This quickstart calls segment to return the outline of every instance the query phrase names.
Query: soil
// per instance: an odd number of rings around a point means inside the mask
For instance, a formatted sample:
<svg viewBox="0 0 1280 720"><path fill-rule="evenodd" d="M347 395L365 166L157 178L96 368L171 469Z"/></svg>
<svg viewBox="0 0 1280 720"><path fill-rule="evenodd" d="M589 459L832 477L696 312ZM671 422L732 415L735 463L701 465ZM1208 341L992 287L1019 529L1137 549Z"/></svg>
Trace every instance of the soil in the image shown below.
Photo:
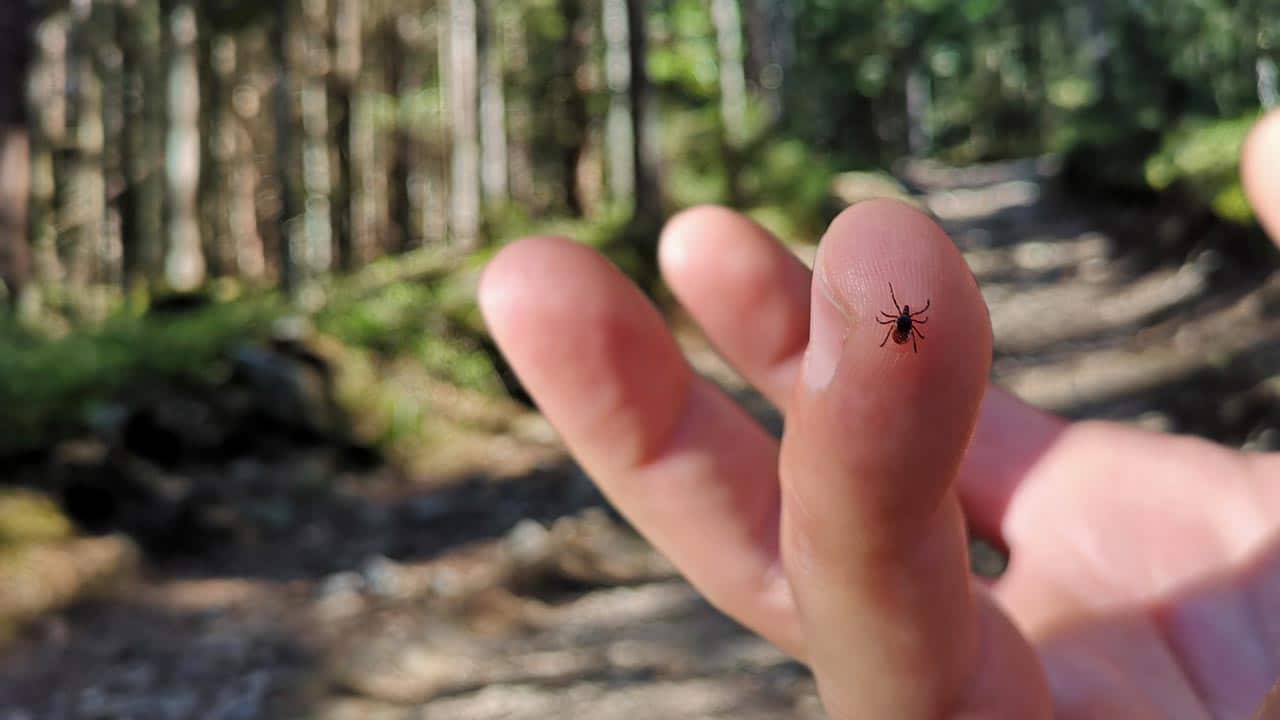
<svg viewBox="0 0 1280 720"><path fill-rule="evenodd" d="M458 426L459 448L440 466L416 462L408 472L320 442L276 442L268 454L249 442L238 457L184 465L181 457L146 462L140 498L172 486L205 488L213 499L156 521L157 504L103 525L100 538L145 548L117 583L92 583L93 590L28 622L0 651L0 720L356 718L479 720L561 718L823 718L808 671L714 610L614 514L542 420L529 413L499 429ZM993 379L1029 400L1074 418L1105 417L1172 432L1196 433L1234 446L1260 450L1279 447L1280 284L1270 279L1273 260L1255 261L1257 238L1185 218L1165 207L1119 208L1074 202L1058 191L1051 162L1021 161L959 170L914 164L901 171L916 200L937 215L965 253L989 303L997 342ZM699 370L719 382L775 432L782 420L678 317L680 340ZM40 459L26 469L28 484L47 487L66 467L123 467L109 446L89 441ZM164 531L195 519L210 531L191 547L173 547Z"/></svg>

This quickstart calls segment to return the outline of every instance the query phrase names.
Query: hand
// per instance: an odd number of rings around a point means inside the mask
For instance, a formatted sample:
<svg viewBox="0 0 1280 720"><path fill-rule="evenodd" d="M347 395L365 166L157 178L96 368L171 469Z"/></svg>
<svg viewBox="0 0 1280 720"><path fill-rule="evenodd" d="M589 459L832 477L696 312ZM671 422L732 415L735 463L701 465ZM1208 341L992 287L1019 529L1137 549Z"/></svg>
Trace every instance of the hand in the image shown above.
<svg viewBox="0 0 1280 720"><path fill-rule="evenodd" d="M668 285L724 355L787 416L785 436L779 444L713 385L693 373L657 311L628 280L593 251L564 239L532 238L506 248L485 272L480 301L493 334L531 394L611 500L716 606L811 666L832 718L1248 718L1280 674L1280 457L1242 454L1198 439L1166 436L1101 422L1067 424L987 385L992 335L985 305L959 251L933 222L902 203L872 200L842 213L822 241L814 276L761 228L727 210L702 207L675 218L663 234L660 257ZM1245 174L1250 195L1269 229L1280 229L1280 117L1274 115L1257 128L1246 149ZM932 301L920 348L881 342L885 328L873 322L889 301L888 283L914 309ZM966 526L1010 549L1010 566L998 581L987 583L968 574Z"/></svg>

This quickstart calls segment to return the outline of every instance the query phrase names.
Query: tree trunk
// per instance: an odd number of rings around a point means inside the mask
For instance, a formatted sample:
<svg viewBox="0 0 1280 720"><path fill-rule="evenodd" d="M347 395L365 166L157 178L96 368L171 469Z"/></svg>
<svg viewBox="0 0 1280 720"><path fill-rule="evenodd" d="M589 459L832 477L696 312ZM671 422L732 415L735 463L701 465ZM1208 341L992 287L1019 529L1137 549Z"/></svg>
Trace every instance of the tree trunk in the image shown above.
<svg viewBox="0 0 1280 720"><path fill-rule="evenodd" d="M332 76L331 96L337 111L334 136L338 154L338 173L333 192L333 228L338 266L345 271L353 270L356 265L355 239L358 212L356 199L359 177L356 160L358 152L354 120L357 111L356 88L362 64L362 0L335 0L334 19L334 66Z"/></svg>
<svg viewBox="0 0 1280 720"><path fill-rule="evenodd" d="M26 83L32 55L30 40L33 27L33 18L28 0L7 0L0 8L0 35L9 39L0 49L0 278L10 302L17 303L31 279L31 261L27 235L28 203L30 188L30 148L26 104Z"/></svg>
<svg viewBox="0 0 1280 720"><path fill-rule="evenodd" d="M478 241L480 226L480 188L479 146L477 112L478 105L477 88L478 71L477 56L477 23L476 0L449 0L450 21L449 52L452 63L448 66L451 125L453 146L451 197L451 224L454 242L463 247L473 246Z"/></svg>
<svg viewBox="0 0 1280 720"><path fill-rule="evenodd" d="M73 136L69 138L69 160L60 210L59 226L65 228L61 238L67 254L68 282L72 288L83 289L99 278L98 269L104 255L103 230L105 192L103 178L103 96L101 78L93 56L97 46L93 0L73 0L71 7L72 28L68 46L69 108L69 125Z"/></svg>
<svg viewBox="0 0 1280 720"><path fill-rule="evenodd" d="M588 141L589 117L586 100L578 81L583 65L588 62L582 20L584 13L583 0L560 0L560 10L566 29L562 44L555 61L555 88L551 94L551 100L556 106L554 123L557 128L557 144L560 158L559 162L566 204L571 215L582 216L586 214L586 203L579 181L579 167Z"/></svg>
<svg viewBox="0 0 1280 720"><path fill-rule="evenodd" d="M503 4L502 24L503 38L509 57L510 67L517 69L512 73L518 78L512 93L508 96L509 164L510 189L513 199L527 210L532 210L536 193L532 144L533 113L530 100L531 88L527 78L530 60L527 37L521 8Z"/></svg>
<svg viewBox="0 0 1280 720"><path fill-rule="evenodd" d="M650 91L647 70L648 37L647 24L647 0L627 0L630 47L630 104L633 133L633 161L635 176L635 215L644 222L658 222L662 203L655 165L655 157L650 139Z"/></svg>
<svg viewBox="0 0 1280 720"><path fill-rule="evenodd" d="M748 130L747 117L746 81L743 61L742 22L738 0L712 0L711 12L716 31L719 67L721 118L727 144L731 150L740 148L745 141Z"/></svg>
<svg viewBox="0 0 1280 720"><path fill-rule="evenodd" d="M411 159L413 145L404 109L405 99L409 94L407 44L400 30L400 18L393 14L385 19L383 34L388 57L386 61L387 89L396 102L397 112L391 140L391 166L388 173L387 206L387 230L383 239L384 247L397 252L403 252L411 249L414 237L412 203L410 192Z"/></svg>
<svg viewBox="0 0 1280 720"><path fill-rule="evenodd" d="M486 202L499 204L508 199L508 144L507 140L504 47L500 30L499 0L481 0L480 55L482 65L480 95L481 152L482 160L482 185Z"/></svg>
<svg viewBox="0 0 1280 720"><path fill-rule="evenodd" d="M198 25L194 5L188 0L179 0L170 13L171 61L168 92L170 126L166 156L166 175L168 182L169 226L170 247L165 263L167 284L178 290L193 290L205 281L206 269L198 217L198 197L201 161L201 143L199 123L201 105L197 54Z"/></svg>
<svg viewBox="0 0 1280 720"><path fill-rule="evenodd" d="M280 205L278 222L279 234L278 252L280 284L285 293L292 297L297 293L299 279L291 226L298 215L294 179L294 131L290 53L287 45L290 40L289 25L292 15L289 0L281 0L278 5L270 45L275 54L276 80L274 92L275 119L276 167Z"/></svg>
<svg viewBox="0 0 1280 720"><path fill-rule="evenodd" d="M610 101L606 120L605 147L610 195L614 201L631 202L635 188L634 154L629 95L631 77L630 56L630 44L626 0L603 0L602 17L605 46L605 72Z"/></svg>
<svg viewBox="0 0 1280 720"><path fill-rule="evenodd" d="M304 206L305 265L311 274L323 274L331 269L333 248L331 211L332 161L330 153L329 101L327 80L329 49L326 39L329 25L328 2L303 2L306 32L300 38L302 54L307 60L303 74L302 102L303 156L303 184L306 195Z"/></svg>
<svg viewBox="0 0 1280 720"><path fill-rule="evenodd" d="M136 290L152 277L159 264L163 219L162 179L158 161L161 151L157 138L165 124L165 109L162 98L163 66L161 62L162 24L158 0L122 0L120 21L117 27L122 66L122 112L120 172L123 184L117 203L120 220L120 237L122 256L122 280L127 291Z"/></svg>

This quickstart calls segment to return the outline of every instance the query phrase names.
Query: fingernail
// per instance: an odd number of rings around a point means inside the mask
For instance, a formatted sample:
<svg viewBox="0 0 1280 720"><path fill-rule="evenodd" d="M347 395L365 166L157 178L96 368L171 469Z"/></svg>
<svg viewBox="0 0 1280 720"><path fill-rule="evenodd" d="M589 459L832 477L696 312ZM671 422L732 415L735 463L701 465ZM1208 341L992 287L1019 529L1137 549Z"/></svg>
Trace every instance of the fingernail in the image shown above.
<svg viewBox="0 0 1280 720"><path fill-rule="evenodd" d="M820 390L826 388L834 377L848 332L848 321L832 298L823 268L820 251L814 270L811 309L811 324L809 342L803 363L802 374L803 381L810 390Z"/></svg>

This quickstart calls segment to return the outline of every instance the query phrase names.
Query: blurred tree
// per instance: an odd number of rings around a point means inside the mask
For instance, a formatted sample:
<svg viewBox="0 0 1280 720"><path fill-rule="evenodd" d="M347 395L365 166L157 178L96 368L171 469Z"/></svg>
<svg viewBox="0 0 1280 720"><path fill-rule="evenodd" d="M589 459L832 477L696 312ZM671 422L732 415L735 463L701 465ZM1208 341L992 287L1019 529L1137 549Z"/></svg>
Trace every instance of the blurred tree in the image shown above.
<svg viewBox="0 0 1280 720"><path fill-rule="evenodd" d="M480 139L482 162L482 183L485 200L493 205L507 201L509 160L506 115L506 72L504 58L503 36L497 0L478 0L481 74L480 79Z"/></svg>
<svg viewBox="0 0 1280 720"><path fill-rule="evenodd" d="M746 76L743 62L742 19L738 0L711 0L711 14L716 30L718 55L720 108L721 120L727 144L732 151L738 149L745 143L748 130Z"/></svg>
<svg viewBox="0 0 1280 720"><path fill-rule="evenodd" d="M661 212L662 200L655 164L654 148L650 140L651 105L647 63L648 57L648 9L646 0L626 0L630 49L630 94L634 181L634 215L646 222L655 222Z"/></svg>
<svg viewBox="0 0 1280 720"><path fill-rule="evenodd" d="M358 148L363 139L357 134L357 84L360 79L363 54L363 10L361 0L336 0L333 15L333 68L330 92L335 106L334 144L338 155L338 170L334 189L333 230L338 267L349 271L356 267L357 186L360 179L358 158L367 156Z"/></svg>
<svg viewBox="0 0 1280 720"><path fill-rule="evenodd" d="M629 107L629 89L631 80L629 27L626 0L602 0L603 37L605 42L605 78L610 97L606 120L605 143L607 157L608 187L613 200L630 202L633 198L635 185L632 120Z"/></svg>
<svg viewBox="0 0 1280 720"><path fill-rule="evenodd" d="M293 99L292 56L290 44L292 40L291 25L294 14L291 0L280 0L277 6L269 44L274 56L275 68L274 106L276 161L275 173L279 200L279 209L276 224L279 233L278 250L279 277L283 290L290 296L297 292L300 279L292 227L299 215L294 173L295 153L295 116Z"/></svg>
<svg viewBox="0 0 1280 720"><path fill-rule="evenodd" d="M32 53L31 39L34 28L32 9L28 0L9 0L0 7L0 35L9 39L0 50L0 279L10 303L17 303L31 278L31 260L27 240L27 218L30 187L30 143L26 105L27 93L26 88Z"/></svg>
<svg viewBox="0 0 1280 720"><path fill-rule="evenodd" d="M127 289L137 289L157 271L162 253L163 203L162 136L165 119L163 84L162 40L163 36L161 9L158 0L121 0L116 43L121 51L121 84L120 173L123 185L117 198L122 253L123 281Z"/></svg>
<svg viewBox="0 0 1280 720"><path fill-rule="evenodd" d="M197 203L201 162L201 146L199 120L201 103L197 48L199 27L194 6L190 0L176 0L169 14L170 40L170 65L168 82L169 126L166 156L166 176L168 183L168 225L169 245L165 263L165 279L170 286L179 290L191 290L199 287L205 279L206 262L202 246Z"/></svg>
<svg viewBox="0 0 1280 720"><path fill-rule="evenodd" d="M478 121L478 24L476 0L449 0L449 65L447 65L452 139L451 231L453 241L464 247L473 246L478 241L480 228L480 143Z"/></svg>

